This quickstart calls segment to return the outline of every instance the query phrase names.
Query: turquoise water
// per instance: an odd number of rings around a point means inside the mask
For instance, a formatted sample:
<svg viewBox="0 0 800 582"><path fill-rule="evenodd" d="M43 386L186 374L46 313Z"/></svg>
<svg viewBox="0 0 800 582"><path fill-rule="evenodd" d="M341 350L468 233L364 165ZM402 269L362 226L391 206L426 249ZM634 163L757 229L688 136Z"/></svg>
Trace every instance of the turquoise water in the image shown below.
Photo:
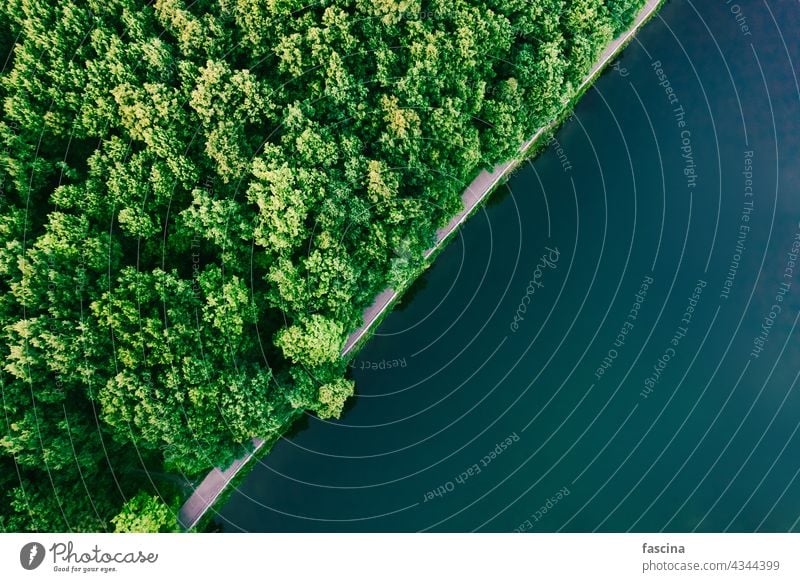
<svg viewBox="0 0 800 582"><path fill-rule="evenodd" d="M307 418L249 474L216 518L223 531L797 531L800 514L800 413L798 318L800 249L800 92L795 74L800 58L800 9L796 3L708 1L668 3L588 92L545 153L521 169L466 226L352 363L358 395L339 422Z"/></svg>

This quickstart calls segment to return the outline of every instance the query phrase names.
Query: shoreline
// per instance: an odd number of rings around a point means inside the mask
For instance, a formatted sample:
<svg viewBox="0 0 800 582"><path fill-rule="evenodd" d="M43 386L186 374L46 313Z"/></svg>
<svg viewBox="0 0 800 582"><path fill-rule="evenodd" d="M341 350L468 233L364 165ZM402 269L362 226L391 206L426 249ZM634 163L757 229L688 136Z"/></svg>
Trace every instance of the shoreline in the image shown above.
<svg viewBox="0 0 800 582"><path fill-rule="evenodd" d="M518 150L518 157L497 166L490 172L484 170L471 182L462 195L464 209L452 218L446 226L437 230L437 243L423 254L427 260L434 252L441 249L448 238L488 197L501 180L513 171L517 166L528 158L525 154L539 139L544 133L552 129L560 122L562 111L558 117L536 131ZM656 10L661 4L663 0L648 0L637 16L629 29L609 43L576 90L573 99L582 95L583 91L594 81L596 76L621 49ZM341 356L347 355L364 335L374 326L375 322L402 293L387 287L376 298L374 302L364 313L364 324L348 336Z"/></svg>
<svg viewBox="0 0 800 582"><path fill-rule="evenodd" d="M496 186L520 164L528 158L527 153L545 133L558 126L568 110L564 108L556 118L540 128L518 148L518 157L496 166L490 173L483 169L473 180L462 194L463 210L454 216L446 226L436 232L436 244L423 254L426 261L443 248L457 228L471 216L490 195ZM227 490L229 485L262 450L267 443L262 439L255 437L252 441L253 451L237 459L224 471L217 467L211 470L181 506L177 516L178 525L187 531L196 527ZM580 98L606 66L666 0L647 0L628 29L608 44L572 96L565 101L565 105ZM360 344L402 294L415 279L411 279L399 292L387 287L377 295L373 303L363 313L363 324L348 336L341 353L343 358Z"/></svg>

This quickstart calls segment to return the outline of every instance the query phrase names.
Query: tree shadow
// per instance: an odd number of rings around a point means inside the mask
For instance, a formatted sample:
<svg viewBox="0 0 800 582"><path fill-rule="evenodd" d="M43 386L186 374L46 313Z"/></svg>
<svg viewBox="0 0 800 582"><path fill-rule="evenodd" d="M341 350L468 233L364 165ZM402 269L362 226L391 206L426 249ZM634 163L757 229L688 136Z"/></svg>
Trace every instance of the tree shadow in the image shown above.
<svg viewBox="0 0 800 582"><path fill-rule="evenodd" d="M309 428L310 426L309 414L304 413L296 420L282 436L282 438L289 439L293 439L301 433Z"/></svg>
<svg viewBox="0 0 800 582"><path fill-rule="evenodd" d="M512 193L512 189L510 188L509 181L512 178L509 176L503 184L497 186L486 201L484 205L488 208L498 206L508 198Z"/></svg>
<svg viewBox="0 0 800 582"><path fill-rule="evenodd" d="M410 304L418 293L425 289L428 285L429 270L427 268L420 276L416 278L409 288L405 291L400 299L394 307L394 311L404 311Z"/></svg>

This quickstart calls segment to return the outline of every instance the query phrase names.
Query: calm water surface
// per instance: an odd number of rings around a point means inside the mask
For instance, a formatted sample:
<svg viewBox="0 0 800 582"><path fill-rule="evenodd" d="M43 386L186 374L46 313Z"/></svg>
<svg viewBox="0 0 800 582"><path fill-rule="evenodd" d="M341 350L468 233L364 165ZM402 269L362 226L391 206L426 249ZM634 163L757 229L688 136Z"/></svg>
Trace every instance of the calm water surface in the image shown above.
<svg viewBox="0 0 800 582"><path fill-rule="evenodd" d="M800 507L800 329L800 256L800 92L795 74L800 58L800 9L796 2L738 2L738 18L726 1L669 2L580 103L546 152L520 170L466 226L353 362L358 396L338 423L309 418L250 473L216 518L224 531L786 531L799 529Z"/></svg>

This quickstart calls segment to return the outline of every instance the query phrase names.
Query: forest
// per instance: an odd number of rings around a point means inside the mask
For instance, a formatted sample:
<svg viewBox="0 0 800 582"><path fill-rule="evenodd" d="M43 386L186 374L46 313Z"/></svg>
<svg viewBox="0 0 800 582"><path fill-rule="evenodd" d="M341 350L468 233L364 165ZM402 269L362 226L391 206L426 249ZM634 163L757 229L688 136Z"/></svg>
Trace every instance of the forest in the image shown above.
<svg viewBox="0 0 800 582"><path fill-rule="evenodd" d="M514 156L521 142L559 113L606 44L629 24L645 0L174 0L6 0L0 4L0 193L0 300L2 420L0 426L0 531L174 531L176 509L187 492L186 484L240 455L253 437L276 438L306 411L323 418L338 417L355 387L340 352L346 336L361 324L361 312L386 285L402 285L419 272L437 229L461 209L461 193L478 171Z"/></svg>

